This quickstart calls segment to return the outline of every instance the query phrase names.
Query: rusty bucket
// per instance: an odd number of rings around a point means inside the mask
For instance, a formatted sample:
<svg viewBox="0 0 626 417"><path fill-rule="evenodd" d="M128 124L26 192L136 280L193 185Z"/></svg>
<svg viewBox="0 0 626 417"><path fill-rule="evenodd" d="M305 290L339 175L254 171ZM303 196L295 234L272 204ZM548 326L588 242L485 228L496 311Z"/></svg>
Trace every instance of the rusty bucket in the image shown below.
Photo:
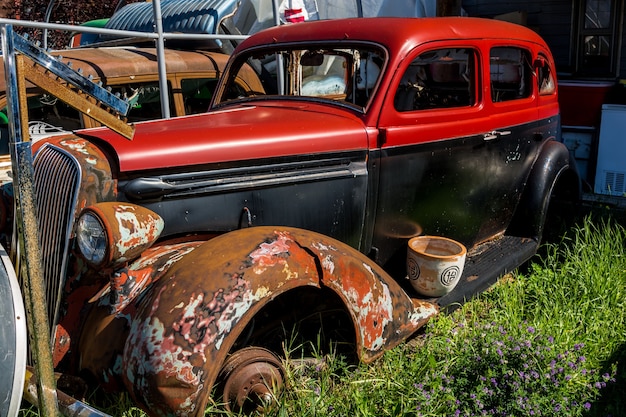
<svg viewBox="0 0 626 417"><path fill-rule="evenodd" d="M430 297L440 297L452 291L458 282L463 271L467 250L463 244L448 238L436 236L418 236L408 240L407 269L409 279L414 289L421 294Z"/></svg>

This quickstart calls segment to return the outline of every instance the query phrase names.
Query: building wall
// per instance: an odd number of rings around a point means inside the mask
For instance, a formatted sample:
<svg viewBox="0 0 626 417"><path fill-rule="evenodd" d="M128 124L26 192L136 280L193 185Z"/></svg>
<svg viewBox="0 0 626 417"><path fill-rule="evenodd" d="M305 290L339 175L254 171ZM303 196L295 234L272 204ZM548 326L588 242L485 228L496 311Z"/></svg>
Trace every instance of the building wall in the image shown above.
<svg viewBox="0 0 626 417"><path fill-rule="evenodd" d="M573 68L571 51L576 47L572 44L571 33L573 21L573 0L537 0L533 1L511 0L507 2L496 2L492 0L463 0L462 6L467 15L492 18L497 15L514 12L521 12L525 18L525 25L537 31L546 41L550 47L555 58L558 73L562 77L566 77L571 74ZM626 79L626 31L623 31L619 72L619 79Z"/></svg>

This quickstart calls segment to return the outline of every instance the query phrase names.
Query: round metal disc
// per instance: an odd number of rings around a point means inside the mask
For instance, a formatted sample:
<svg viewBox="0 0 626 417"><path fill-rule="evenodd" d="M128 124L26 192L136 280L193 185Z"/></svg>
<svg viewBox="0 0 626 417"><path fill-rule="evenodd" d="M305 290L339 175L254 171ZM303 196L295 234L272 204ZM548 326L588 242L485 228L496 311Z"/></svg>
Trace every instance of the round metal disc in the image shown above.
<svg viewBox="0 0 626 417"><path fill-rule="evenodd" d="M26 365L27 345L26 319L22 297L14 269L3 247L0 244L0 374L0 417L13 417L18 415L21 402L24 383Z"/></svg>
<svg viewBox="0 0 626 417"><path fill-rule="evenodd" d="M275 402L274 392L283 386L284 370L280 361L273 353L265 349L257 347L248 347L233 353L226 361L222 369L223 391L223 399L226 403L226 409L240 411L259 411Z"/></svg>

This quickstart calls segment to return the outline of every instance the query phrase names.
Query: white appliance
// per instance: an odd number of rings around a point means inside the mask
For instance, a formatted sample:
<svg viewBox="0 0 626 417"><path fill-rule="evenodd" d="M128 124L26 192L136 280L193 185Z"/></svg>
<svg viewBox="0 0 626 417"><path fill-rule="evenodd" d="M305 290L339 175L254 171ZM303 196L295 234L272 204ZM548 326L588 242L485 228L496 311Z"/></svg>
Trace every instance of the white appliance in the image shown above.
<svg viewBox="0 0 626 417"><path fill-rule="evenodd" d="M626 105L622 105L604 104L602 109L596 173L594 190L596 194L602 194L626 197Z"/></svg>

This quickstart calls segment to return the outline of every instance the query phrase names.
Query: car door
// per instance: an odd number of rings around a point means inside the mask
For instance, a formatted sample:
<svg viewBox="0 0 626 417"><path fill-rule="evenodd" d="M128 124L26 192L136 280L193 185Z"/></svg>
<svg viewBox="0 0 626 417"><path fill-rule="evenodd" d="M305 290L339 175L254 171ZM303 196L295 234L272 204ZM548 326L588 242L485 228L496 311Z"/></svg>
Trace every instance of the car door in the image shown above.
<svg viewBox="0 0 626 417"><path fill-rule="evenodd" d="M526 142L527 127L519 120L534 120L536 116L531 87L521 93L523 98L516 98L514 105L492 104L490 52L492 44L485 41L448 41L424 45L411 53L397 71L397 78L391 85L379 126L384 138L381 149L379 193L377 204L377 221L374 234L374 246L384 248L380 254L382 261L401 248L406 230L455 238L470 247L503 231L512 215L526 167L522 142ZM513 116L499 117L510 110L519 112Z"/></svg>

